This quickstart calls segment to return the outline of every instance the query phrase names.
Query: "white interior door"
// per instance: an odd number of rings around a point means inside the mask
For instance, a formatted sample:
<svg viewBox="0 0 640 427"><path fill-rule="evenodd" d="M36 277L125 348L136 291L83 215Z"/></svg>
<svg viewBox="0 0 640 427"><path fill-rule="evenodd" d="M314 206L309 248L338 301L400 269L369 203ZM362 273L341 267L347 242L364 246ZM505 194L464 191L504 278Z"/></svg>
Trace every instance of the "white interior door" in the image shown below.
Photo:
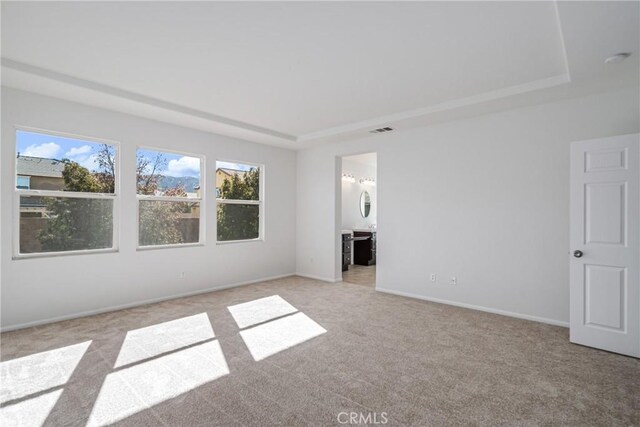
<svg viewBox="0 0 640 427"><path fill-rule="evenodd" d="M571 147L570 280L570 341L576 343L640 358L640 135L634 134L573 143Z"/></svg>

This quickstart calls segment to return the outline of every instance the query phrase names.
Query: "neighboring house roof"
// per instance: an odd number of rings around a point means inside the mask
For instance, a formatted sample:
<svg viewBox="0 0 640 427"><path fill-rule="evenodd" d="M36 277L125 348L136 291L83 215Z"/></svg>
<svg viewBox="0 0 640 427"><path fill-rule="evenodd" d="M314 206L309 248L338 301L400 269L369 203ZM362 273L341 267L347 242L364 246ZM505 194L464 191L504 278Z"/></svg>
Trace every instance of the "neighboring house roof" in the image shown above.
<svg viewBox="0 0 640 427"><path fill-rule="evenodd" d="M219 171L226 174L227 175L232 176L244 174L248 171L241 170L237 170L228 168L217 168L217 171Z"/></svg>
<svg viewBox="0 0 640 427"><path fill-rule="evenodd" d="M17 174L27 176L38 176L45 177L62 178L62 173L64 169L65 163L59 160L42 158L37 157L23 156L17 156Z"/></svg>

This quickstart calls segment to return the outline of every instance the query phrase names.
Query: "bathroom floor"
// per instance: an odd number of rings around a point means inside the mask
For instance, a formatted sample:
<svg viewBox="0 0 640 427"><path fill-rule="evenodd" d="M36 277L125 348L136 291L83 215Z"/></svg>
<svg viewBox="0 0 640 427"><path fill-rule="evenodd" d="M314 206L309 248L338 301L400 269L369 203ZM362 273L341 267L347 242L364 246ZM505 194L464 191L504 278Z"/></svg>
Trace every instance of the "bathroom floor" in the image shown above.
<svg viewBox="0 0 640 427"><path fill-rule="evenodd" d="M353 284L375 287L376 281L376 265L368 266L356 265L354 264L349 266L349 270L343 272L343 281Z"/></svg>

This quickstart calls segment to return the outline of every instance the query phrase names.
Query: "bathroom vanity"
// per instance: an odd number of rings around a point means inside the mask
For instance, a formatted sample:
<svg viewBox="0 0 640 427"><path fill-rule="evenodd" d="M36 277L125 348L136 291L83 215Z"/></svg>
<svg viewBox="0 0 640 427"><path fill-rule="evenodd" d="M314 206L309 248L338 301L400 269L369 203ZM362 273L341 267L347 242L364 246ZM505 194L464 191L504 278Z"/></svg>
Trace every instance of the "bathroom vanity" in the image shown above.
<svg viewBox="0 0 640 427"><path fill-rule="evenodd" d="M369 266L376 264L376 252L377 240L376 231L370 230L353 230L354 260L354 264Z"/></svg>
<svg viewBox="0 0 640 427"><path fill-rule="evenodd" d="M368 191L365 190L359 195L358 206L362 219L356 221L355 227L352 229L347 225L342 231L342 271L348 271L350 263L366 266L371 266L376 264L377 239L375 222L371 220L372 204L372 199Z"/></svg>
<svg viewBox="0 0 640 427"><path fill-rule="evenodd" d="M342 234L342 272L347 271L351 263L352 249L353 236L353 232L349 231L344 231L343 229Z"/></svg>

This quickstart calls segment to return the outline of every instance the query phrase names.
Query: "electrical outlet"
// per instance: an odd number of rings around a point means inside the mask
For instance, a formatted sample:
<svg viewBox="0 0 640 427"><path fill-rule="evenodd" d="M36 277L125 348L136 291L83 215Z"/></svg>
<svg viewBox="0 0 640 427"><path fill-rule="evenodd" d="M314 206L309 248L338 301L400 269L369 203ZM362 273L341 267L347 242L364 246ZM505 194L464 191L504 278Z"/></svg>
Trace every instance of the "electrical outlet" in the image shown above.
<svg viewBox="0 0 640 427"><path fill-rule="evenodd" d="M184 279L186 275L186 273L187 272L183 271L179 273L179 277L180 279Z"/></svg>
<svg viewBox="0 0 640 427"><path fill-rule="evenodd" d="M452 276L449 284L452 285L457 285L457 278L456 276Z"/></svg>
<svg viewBox="0 0 640 427"><path fill-rule="evenodd" d="M436 282L437 278L437 275L434 273L433 272L430 276L431 283L432 282Z"/></svg>

